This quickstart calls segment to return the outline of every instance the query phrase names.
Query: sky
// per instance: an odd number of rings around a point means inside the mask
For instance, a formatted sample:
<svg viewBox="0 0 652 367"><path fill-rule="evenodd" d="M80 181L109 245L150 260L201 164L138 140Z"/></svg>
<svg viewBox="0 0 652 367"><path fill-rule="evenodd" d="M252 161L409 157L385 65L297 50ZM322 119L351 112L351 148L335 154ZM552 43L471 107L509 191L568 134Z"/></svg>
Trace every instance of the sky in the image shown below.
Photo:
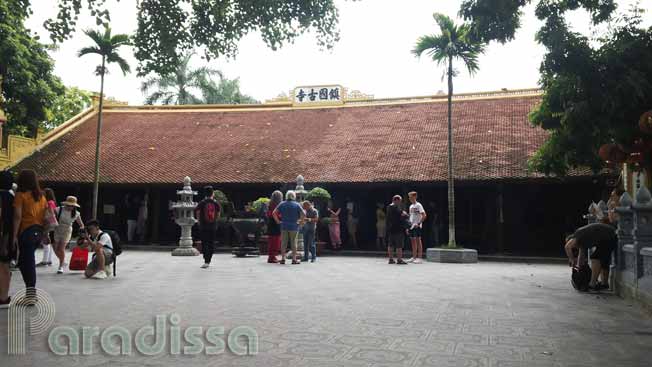
<svg viewBox="0 0 652 367"><path fill-rule="evenodd" d="M339 26L341 39L332 50L320 50L313 34L305 34L276 52L267 48L258 34L249 34L239 42L239 53L235 59L213 59L208 66L221 70L230 78L239 77L242 91L261 101L273 98L298 86L336 84L380 98L431 95L446 89L442 76L444 70L426 57L417 58L410 52L419 36L438 32L432 14L438 12L456 18L462 0L363 0L357 1L335 0L340 12ZM537 87L539 68L545 49L534 41L535 32L541 27L541 22L534 17L534 6L528 6L515 40L503 45L491 43L480 59L480 71L472 77L460 66L459 75L455 80L455 93L461 93ZM90 41L80 30L95 27L93 18L87 13L81 15L77 32L50 54L55 61L55 72L67 86L74 86L91 91L99 91L99 80L93 73L100 60L99 56L90 55L79 58L75 55L81 47L90 45ZM110 66L105 82L105 94L133 105L142 105L144 98L140 91L141 79L134 72L124 77L117 66ZM111 13L113 33L133 34L137 26L135 0L107 0L106 4ZM29 28L40 35L43 41L50 39L42 25L45 20L56 15L57 8L55 0L32 0L33 14L27 22ZM590 28L587 15L579 11L568 15L570 24L578 31L588 34L600 31ZM652 25L652 0L641 0L639 5L649 11L643 16L646 26ZM130 47L120 51L135 70L137 63ZM620 0L619 9L624 9L635 0ZM192 66L207 65L197 57Z"/></svg>

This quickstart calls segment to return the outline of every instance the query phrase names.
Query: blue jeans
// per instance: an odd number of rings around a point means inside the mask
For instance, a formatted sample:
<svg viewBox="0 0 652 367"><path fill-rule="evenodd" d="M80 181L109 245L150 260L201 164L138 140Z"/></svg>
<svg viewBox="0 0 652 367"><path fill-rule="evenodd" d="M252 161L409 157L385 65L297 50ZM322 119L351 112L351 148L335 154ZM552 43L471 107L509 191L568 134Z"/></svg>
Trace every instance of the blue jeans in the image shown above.
<svg viewBox="0 0 652 367"><path fill-rule="evenodd" d="M308 229L304 227L303 231L303 235L304 251L303 261L308 261L309 253L312 253L311 259L314 260L316 259L316 248L315 233L315 229Z"/></svg>

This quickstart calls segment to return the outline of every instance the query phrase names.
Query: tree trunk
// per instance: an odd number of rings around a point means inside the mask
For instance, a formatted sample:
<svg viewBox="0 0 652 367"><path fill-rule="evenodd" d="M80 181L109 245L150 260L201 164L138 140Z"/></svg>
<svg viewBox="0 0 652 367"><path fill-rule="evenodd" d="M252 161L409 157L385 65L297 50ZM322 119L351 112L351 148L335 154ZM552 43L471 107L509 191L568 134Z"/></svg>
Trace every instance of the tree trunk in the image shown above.
<svg viewBox="0 0 652 367"><path fill-rule="evenodd" d="M453 80L453 70L452 57L449 57L448 76L448 197L449 231L449 239L448 243L449 247L456 247L455 230L455 204L454 185L453 166L453 162L452 113Z"/></svg>
<svg viewBox="0 0 652 367"><path fill-rule="evenodd" d="M102 57L101 80L101 84L99 100L99 107L97 129L95 161L94 184L93 188L92 209L92 218L97 220L98 198L99 187L100 167L100 156L101 134L102 121L103 101L103 89L104 85L105 65L105 56Z"/></svg>

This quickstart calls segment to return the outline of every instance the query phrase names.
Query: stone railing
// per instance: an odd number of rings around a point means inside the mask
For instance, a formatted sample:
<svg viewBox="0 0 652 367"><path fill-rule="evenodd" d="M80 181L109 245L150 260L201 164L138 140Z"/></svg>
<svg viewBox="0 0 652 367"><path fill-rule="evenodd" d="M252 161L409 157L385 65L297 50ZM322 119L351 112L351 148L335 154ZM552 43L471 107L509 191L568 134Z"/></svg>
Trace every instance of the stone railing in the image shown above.
<svg viewBox="0 0 652 367"><path fill-rule="evenodd" d="M615 280L617 293L623 297L639 300L647 309L652 310L652 196L646 187L641 187L636 194L635 203L627 192L620 197L620 206L615 209L619 216L617 233L618 237L618 242Z"/></svg>

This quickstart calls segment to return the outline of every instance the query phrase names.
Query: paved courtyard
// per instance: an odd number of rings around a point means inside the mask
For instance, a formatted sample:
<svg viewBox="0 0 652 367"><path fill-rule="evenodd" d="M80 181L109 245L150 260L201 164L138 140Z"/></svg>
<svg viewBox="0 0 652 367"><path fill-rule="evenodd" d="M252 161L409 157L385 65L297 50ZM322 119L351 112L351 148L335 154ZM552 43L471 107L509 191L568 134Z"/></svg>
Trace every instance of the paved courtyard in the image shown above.
<svg viewBox="0 0 652 367"><path fill-rule="evenodd" d="M31 337L28 354L20 357L7 355L7 310L0 310L0 366L300 366L323 367L350 366L458 366L515 367L650 366L652 358L652 320L646 317L637 306L609 294L598 295L580 294L570 289L569 269L562 265L495 263L464 265L426 263L406 266L388 265L382 258L324 257L314 264L286 265L267 264L264 257L241 259L216 254L211 269L201 270L201 258L172 257L168 253L127 251L118 259L118 277L105 280L84 280L79 273L54 274L55 268L39 269L37 286L50 294L56 305L55 326L70 326L80 331L82 326L96 326L103 330L111 326L122 326L134 333L143 326L153 326L156 315L178 315L182 338L185 329L193 326L225 328L225 334L239 326L248 326L256 330L260 338L258 355L240 356L227 352L217 355L171 355L168 342L164 353L146 357L134 349L132 356L112 356L102 352L96 339L92 355L57 356L49 351L47 333ZM12 293L24 285L17 271L12 283Z"/></svg>

